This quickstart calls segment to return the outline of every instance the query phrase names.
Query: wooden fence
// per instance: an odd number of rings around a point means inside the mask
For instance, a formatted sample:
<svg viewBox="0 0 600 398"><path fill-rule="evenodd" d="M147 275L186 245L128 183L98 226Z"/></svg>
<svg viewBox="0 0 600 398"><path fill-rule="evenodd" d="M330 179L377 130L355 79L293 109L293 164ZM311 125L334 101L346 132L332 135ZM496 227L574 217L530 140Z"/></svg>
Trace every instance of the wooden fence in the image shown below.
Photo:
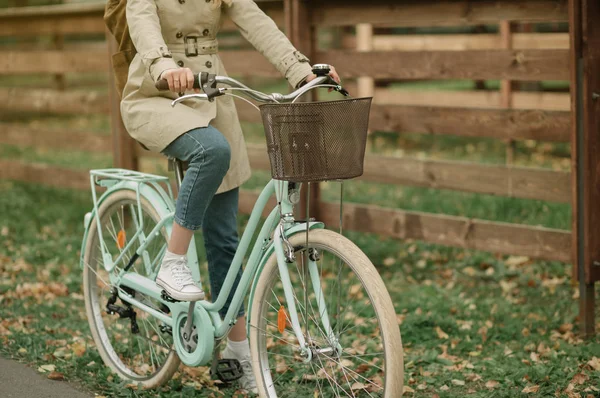
<svg viewBox="0 0 600 398"><path fill-rule="evenodd" d="M573 232L561 230L402 210L354 203L344 204L344 228L402 239L417 239L445 245L575 263L580 265L582 289L582 320L587 334L593 330L593 283L600 278L599 268L591 265L600 258L600 239L589 223L592 199L600 195L585 183L594 181L599 154L588 158L582 151L596 141L590 136L596 122L590 114L593 106L589 99L571 99L567 93L514 92L511 81L569 80L578 83L576 91L589 96L598 79L569 67L577 59L598 74L600 67L589 60L593 50L583 42L600 38L596 25L583 25L581 19L600 15L589 0L419 1L340 1L269 0L256 2L283 28L294 43L314 61L338 65L343 79L355 80L358 93L375 95L370 124L370 130L488 138L506 141L509 149L515 140L572 142L573 168L581 173L515 166L511 163L497 165L366 155L364 181L425 187L567 203L573 205ZM0 38L47 35L53 38L48 47L31 51L15 46L6 48L0 61L0 75L54 74L54 87L30 89L0 88L4 101L0 106L2 112L28 112L102 114L112 115L112 138L71 131L48 131L44 128L26 128L13 123L1 123L0 143L104 152L112 150L116 166L135 167L151 154L136 146L122 128L114 90L65 90L65 74L96 72L108 75L110 41L77 46L67 44L61 37L74 34L81 40L104 34L103 3L0 9ZM51 166L0 160L0 177L88 189L88 173ZM499 92L401 92L378 86L377 82L422 79L501 79ZM242 49L221 51L221 56L231 75L275 78L280 76L264 57L229 36L222 41ZM467 26L480 24L499 25L499 34L406 35L374 34L374 29L396 27ZM567 23L571 17L569 33L517 33L511 28L516 23ZM357 34L344 34L335 48L321 48L315 37L319 32L353 26ZM312 210L332 228L339 224L339 205L316 200L318 205ZM249 144L250 161L254 169L268 169L265 147ZM260 123L259 116L241 102L238 109L242 120ZM240 207L243 212L248 212L257 195L243 190ZM226 21L224 31L234 30L233 23ZM578 143L577 136L591 140Z"/></svg>

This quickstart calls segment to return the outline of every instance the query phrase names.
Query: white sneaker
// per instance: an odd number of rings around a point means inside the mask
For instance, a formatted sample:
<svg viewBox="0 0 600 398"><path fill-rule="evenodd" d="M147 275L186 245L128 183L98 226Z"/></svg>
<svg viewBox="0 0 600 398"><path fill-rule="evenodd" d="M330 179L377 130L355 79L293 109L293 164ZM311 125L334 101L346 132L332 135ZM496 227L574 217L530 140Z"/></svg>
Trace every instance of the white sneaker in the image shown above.
<svg viewBox="0 0 600 398"><path fill-rule="evenodd" d="M240 363L243 371L243 375L238 381L240 388L246 391L254 394L258 394L257 386L256 382L252 368L250 355L245 356L240 358L232 349L227 345L222 354L222 359L237 359Z"/></svg>
<svg viewBox="0 0 600 398"><path fill-rule="evenodd" d="M168 252L165 256L158 274L156 280L157 285L161 287L166 291L168 295L177 300L184 301L198 301L205 299L205 294L201 288L196 285L192 277L192 273L187 264L187 260L186 256L182 256L174 255Z"/></svg>

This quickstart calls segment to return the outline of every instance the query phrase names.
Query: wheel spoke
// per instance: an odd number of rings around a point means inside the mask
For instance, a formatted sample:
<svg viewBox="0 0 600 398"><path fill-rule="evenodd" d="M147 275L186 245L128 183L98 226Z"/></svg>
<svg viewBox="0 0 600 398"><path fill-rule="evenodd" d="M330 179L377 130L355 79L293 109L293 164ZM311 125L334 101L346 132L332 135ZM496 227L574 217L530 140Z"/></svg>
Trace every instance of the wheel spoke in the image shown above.
<svg viewBox="0 0 600 398"><path fill-rule="evenodd" d="M130 260L132 255L160 220L156 211L150 209L144 204L139 208L134 194L125 199L101 206L100 221L103 238L99 239L96 226L89 231L92 244L88 246L84 265L88 283L86 299L90 301L97 332L100 338L96 340L97 347L103 347L114 367L133 380L146 381L165 371L174 372L177 366L171 366L165 370L164 366L171 357L178 354L173 350L172 336L167 336L159 330L160 321L136 306L131 307L135 313L139 331L135 333L131 333L132 319L121 319L119 315L111 315L106 312L106 306L114 288L118 289L120 293L124 293L123 288L112 286L104 267L104 260L101 247L114 259L121 254L126 265ZM161 237L157 237L145 250L144 254L149 260L149 270L142 266L144 259L135 262L131 271L151 279L151 271L165 252L160 249L166 246L166 230L161 230ZM133 292L137 299L151 308L159 307L152 298L137 292ZM119 243L119 232L129 238L134 237L139 230L139 239L124 241L131 246L126 250ZM115 305L124 309L129 308L128 304L117 298ZM121 261L111 272L118 273L125 267ZM137 210L141 210L142 214L141 220L137 218ZM143 229L139 222L143 221Z"/></svg>
<svg viewBox="0 0 600 398"><path fill-rule="evenodd" d="M304 361L295 349L299 348L293 330L287 325L281 334L277 333L278 326L274 318L282 304L283 288L276 263L266 272L270 275L261 295L261 314L250 331L259 337L259 359L264 385L268 392L283 395L338 397L383 397L387 365L379 316L365 281L356 271L352 261L342 259L326 247L316 247L320 255L317 264L318 278L306 278L308 263L305 253L309 250L303 245L297 249L298 261L289 270L292 283L292 296L298 310L300 325L313 359ZM323 315L328 313L334 340L328 334L323 325ZM312 381L312 386L297 380ZM314 281L322 286L312 286ZM296 376L289 380L294 371Z"/></svg>

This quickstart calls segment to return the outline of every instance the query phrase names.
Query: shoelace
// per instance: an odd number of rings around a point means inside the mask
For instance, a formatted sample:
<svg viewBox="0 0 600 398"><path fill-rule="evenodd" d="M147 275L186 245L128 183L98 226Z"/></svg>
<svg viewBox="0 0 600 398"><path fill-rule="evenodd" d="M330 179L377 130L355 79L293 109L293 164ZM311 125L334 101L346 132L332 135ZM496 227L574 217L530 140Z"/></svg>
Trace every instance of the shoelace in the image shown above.
<svg viewBox="0 0 600 398"><path fill-rule="evenodd" d="M183 261L178 261L171 267L172 271L173 278L175 279L176 283L180 284L182 287L189 285L194 285L195 283L193 279L191 271L187 265Z"/></svg>

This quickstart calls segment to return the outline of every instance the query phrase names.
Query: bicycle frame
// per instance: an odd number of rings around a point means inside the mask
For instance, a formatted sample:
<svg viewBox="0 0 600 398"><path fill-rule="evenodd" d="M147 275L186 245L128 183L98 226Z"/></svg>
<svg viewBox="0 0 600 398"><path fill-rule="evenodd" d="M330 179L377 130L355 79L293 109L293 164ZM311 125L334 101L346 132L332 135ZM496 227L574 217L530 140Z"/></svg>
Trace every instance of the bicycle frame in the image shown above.
<svg viewBox="0 0 600 398"><path fill-rule="evenodd" d="M214 339L223 339L236 322L236 317L253 280L256 282L268 258L275 254L289 313L289 319L304 356L310 360L311 353L301 329L287 265L294 262L294 250L287 238L311 229L324 227L321 222L296 223L293 217L293 205L289 197L289 182L271 180L258 197L219 295L214 302L200 301L195 304L180 302L168 302L161 297L161 289L156 285L155 280L166 245L153 260L145 250L163 230L170 236L175 206L168 178L134 171L119 169L91 170L91 180L94 210L85 217L84 248L88 235L92 217L95 217L104 267L109 272L111 285L116 287L121 300L148 313L172 327L175 344L179 356L186 365L194 366L206 363L214 344ZM136 229L115 260L105 246L99 216L99 206L111 193L123 189L134 190L139 210L131 209ZM262 102L293 102L301 95L317 87L332 87L341 92L345 92L341 86L323 84L331 81L329 65L314 65L313 72L319 76L289 95L276 94L266 95L253 90L231 78L211 75L214 86L210 97L206 94L191 94L180 97L172 102L172 106L183 100L193 98L207 100L227 93L225 88L216 89L216 83L222 83L245 92L247 96ZM335 343L328 316L322 297L317 266L314 261L309 261L308 270L316 296L321 298L318 305L324 329ZM191 327L190 318L199 330L197 335L203 337L198 342L199 348L190 354L183 348L178 329L187 313L186 330ZM158 213L160 220L148 236L144 235L141 202L143 196ZM260 227L259 233L248 258L247 264L224 319L220 318L219 311L223 309L233 287L236 277L241 268L253 238ZM139 292L168 306L170 310L170 316L138 301L130 291ZM188 251L188 260L194 281L201 283L198 258L193 238ZM117 274L113 272L115 264L122 261L134 242L138 242L139 246L125 267ZM260 226L260 218L274 193L277 199L277 205L270 213L264 223ZM143 261L148 278L128 270L139 258ZM100 199L96 197L95 183L109 188ZM112 233L117 239L117 233L111 218ZM166 192L159 183L166 183L169 188ZM177 176L179 183L182 176L178 167ZM202 82L202 74L197 77Z"/></svg>
<svg viewBox="0 0 600 398"><path fill-rule="evenodd" d="M219 295L214 302L200 301L196 303L194 314L203 324L203 337L201 355L192 357L175 345L183 362L192 366L203 364L210 359L214 341L225 337L236 321L236 317L250 288L252 281L256 281L264 264L272 254L276 254L292 327L303 351L307 351L304 337L301 330L288 271L288 261L284 250L290 250L287 238L298 233L306 233L306 229L324 228L322 222L296 223L292 216L293 204L288 198L289 183L285 181L270 180L258 197ZM167 181L168 178L120 169L92 170L91 183L110 187L99 200L93 189L94 213L86 215L86 227L89 227L92 215L99 217L98 208L103 199L118 189L135 189L138 203L138 220L134 220L138 230L123 249L124 253L136 240L140 245L134 254L143 261L146 270L151 269L152 279L123 270L117 275L113 272L114 264L122 259L122 252L115 261L102 245L103 257L113 285L127 287L163 303L171 309L171 316L161 312L139 301L123 289L117 290L121 299L161 320L176 329L176 321L181 314L187 313L189 302L172 303L164 301L161 296L161 289L154 282L159 266L159 259L150 259L145 249L160 233L164 227L170 236L175 207L171 190L166 191L157 183ZM140 202L142 196L149 200L162 217L148 236L142 234L143 223ZM219 314L231 292L237 275L242 265L254 236L260 226L260 231L248 258L247 264L228 310L222 321ZM200 283L200 274L195 244L188 251L188 259L195 280ZM279 204L272 209L265 221L260 225L261 216L274 193ZM324 328L330 334L331 330L327 312L320 311ZM312 278L317 277L315 265L312 261L308 268ZM103 243L101 226L98 221L98 233ZM316 279L312 285L319 289L320 284ZM106 177L101 181L94 180L95 176ZM212 337L211 342L206 341L208 336ZM317 297L323 297L316 290Z"/></svg>

